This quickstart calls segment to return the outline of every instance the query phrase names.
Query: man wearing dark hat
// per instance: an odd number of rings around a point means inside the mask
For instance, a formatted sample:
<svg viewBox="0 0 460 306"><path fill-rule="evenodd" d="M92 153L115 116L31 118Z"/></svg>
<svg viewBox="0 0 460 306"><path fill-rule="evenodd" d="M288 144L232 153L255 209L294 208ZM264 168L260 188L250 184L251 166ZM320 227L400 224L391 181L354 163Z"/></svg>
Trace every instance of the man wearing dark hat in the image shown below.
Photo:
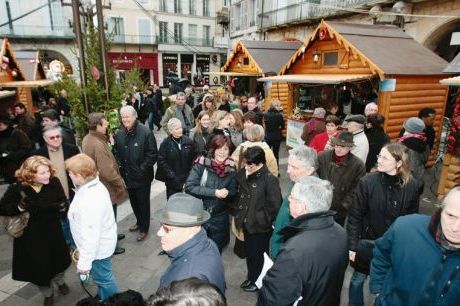
<svg viewBox="0 0 460 306"><path fill-rule="evenodd" d="M222 293L225 293L225 279L223 263L218 249L214 242L208 238L206 232L202 229L201 225L210 219L210 214L203 209L203 201L186 193L176 193L169 198L165 208L159 210L154 213L154 218L160 222L160 228L157 234L160 238L162 248L167 254L171 261L170 265L161 277L160 284L160 288L166 287L173 281L196 277L200 279L206 280L215 285L220 289Z"/></svg>
<svg viewBox="0 0 460 306"><path fill-rule="evenodd" d="M369 145L368 140L364 132L364 126L366 122L365 116L361 115L350 115L345 118L346 127L348 131L353 134L353 139L354 145L352 149L351 148L351 153L360 159L365 163L369 152Z"/></svg>
<svg viewBox="0 0 460 306"><path fill-rule="evenodd" d="M330 139L335 149L321 152L318 156L319 167L318 174L320 178L331 182L334 187L331 209L337 212L335 216L335 221L343 226L347 215L347 211L352 202L353 191L358 183L360 178L366 174L365 165L363 161L351 153L354 143L354 138L352 133L348 132L343 132L338 137Z"/></svg>

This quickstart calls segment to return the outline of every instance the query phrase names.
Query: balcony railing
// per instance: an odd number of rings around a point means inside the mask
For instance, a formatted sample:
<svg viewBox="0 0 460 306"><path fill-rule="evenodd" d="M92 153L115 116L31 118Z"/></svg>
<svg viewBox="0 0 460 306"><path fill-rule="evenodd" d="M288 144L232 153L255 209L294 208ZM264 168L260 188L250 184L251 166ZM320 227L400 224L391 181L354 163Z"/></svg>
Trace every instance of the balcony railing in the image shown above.
<svg viewBox="0 0 460 306"><path fill-rule="evenodd" d="M127 44L146 45L153 45L157 44L157 37L154 35L142 35L114 34L110 34L112 35L107 35L110 40L111 40L113 44Z"/></svg>
<svg viewBox="0 0 460 306"><path fill-rule="evenodd" d="M186 44L194 46L205 47L212 47L212 40L210 37L209 39L192 37L172 37L166 36L168 37L159 36L158 39L158 44L182 45L186 45Z"/></svg>
<svg viewBox="0 0 460 306"><path fill-rule="evenodd" d="M340 9L360 8L364 6L368 7L378 3L386 2L382 0L307 0L299 0L298 3L293 4L260 14L259 17L263 17L263 27L268 28L291 23L300 23L312 19L322 18L324 17L346 13L346 11Z"/></svg>
<svg viewBox="0 0 460 306"><path fill-rule="evenodd" d="M40 38L45 39L74 39L74 34L72 30L69 26L54 26L52 29L51 26L27 25L17 25L13 23L13 27L11 30L8 25L0 27L0 36L10 38L32 38L36 39Z"/></svg>

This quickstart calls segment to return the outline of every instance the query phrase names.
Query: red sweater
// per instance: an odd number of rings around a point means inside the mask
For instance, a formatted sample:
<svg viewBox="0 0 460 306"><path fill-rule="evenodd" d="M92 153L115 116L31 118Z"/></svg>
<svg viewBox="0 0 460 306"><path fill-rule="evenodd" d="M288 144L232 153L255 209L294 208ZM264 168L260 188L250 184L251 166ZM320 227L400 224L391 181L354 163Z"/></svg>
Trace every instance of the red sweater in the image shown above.
<svg viewBox="0 0 460 306"><path fill-rule="evenodd" d="M318 153L324 151L326 145L329 139L327 132L322 132L322 133L315 135L313 138L310 142L308 146L312 148Z"/></svg>

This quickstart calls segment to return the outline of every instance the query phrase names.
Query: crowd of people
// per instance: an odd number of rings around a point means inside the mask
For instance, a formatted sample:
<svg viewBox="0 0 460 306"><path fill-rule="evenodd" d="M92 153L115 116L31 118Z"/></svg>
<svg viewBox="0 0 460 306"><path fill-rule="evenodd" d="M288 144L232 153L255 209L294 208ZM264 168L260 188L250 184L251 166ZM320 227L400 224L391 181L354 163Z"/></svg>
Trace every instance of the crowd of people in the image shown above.
<svg viewBox="0 0 460 306"><path fill-rule="evenodd" d="M122 126L112 135L107 135L108 122L103 113L90 113L87 119L88 133L77 148L73 130L64 122L65 110L48 109L42 112L40 140L23 126L34 126L22 104L15 104L16 118L0 117L1 172L10 185L0 201L0 216L13 216L28 211L30 218L22 236L14 238L12 279L30 282L38 286L44 297L44 306L54 305L53 284L63 296L71 291L64 280L64 273L73 258L82 281L92 278L98 289L97 299L111 306L122 300L130 305L226 305L225 292L227 286L221 254L235 235L234 253L246 261L247 274L239 286L246 292L259 292L257 305L339 305L345 272L349 264L355 269L349 285L349 305L364 305L363 284L370 274L370 290L376 297L376 305L457 305L460 298L460 187L455 187L447 195L441 208L431 217L418 215L420 197L423 191L423 171L435 138L433 126L435 110L421 109L418 117L406 119L399 140L392 142L382 128L384 120L375 103L367 104L364 114L343 115L317 108L305 126L303 135L304 145L290 149L287 164L287 174L291 182L284 198L280 186L279 153L284 122L280 101L273 100L265 113L255 97L232 98L227 92L219 98L206 88L198 102L189 90L177 93L170 106L162 109L161 89L155 86L145 90L143 98L131 95L119 110ZM160 225L157 233L163 251L158 255L167 254L171 262L161 278L159 290L147 300L132 290L120 293L110 257L126 252L116 242L126 237L117 233L117 206L128 197L137 222L128 229L137 233L137 242L149 237L151 185L154 179L165 183L167 202L165 207L154 212L153 217ZM274 262L259 286L257 281L266 260L264 253ZM168 133L158 148L153 130L154 124ZM78 305L89 305L87 299Z"/></svg>

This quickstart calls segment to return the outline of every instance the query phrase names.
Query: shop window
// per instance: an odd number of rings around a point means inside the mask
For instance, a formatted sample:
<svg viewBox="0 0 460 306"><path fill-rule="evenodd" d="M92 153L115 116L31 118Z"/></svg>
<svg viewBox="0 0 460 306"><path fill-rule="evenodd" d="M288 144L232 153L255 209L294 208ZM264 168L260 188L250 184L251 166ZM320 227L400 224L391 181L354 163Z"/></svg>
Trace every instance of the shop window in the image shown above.
<svg viewBox="0 0 460 306"><path fill-rule="evenodd" d="M324 60L323 65L328 66L334 66L338 64L338 52L325 52L324 55Z"/></svg>

